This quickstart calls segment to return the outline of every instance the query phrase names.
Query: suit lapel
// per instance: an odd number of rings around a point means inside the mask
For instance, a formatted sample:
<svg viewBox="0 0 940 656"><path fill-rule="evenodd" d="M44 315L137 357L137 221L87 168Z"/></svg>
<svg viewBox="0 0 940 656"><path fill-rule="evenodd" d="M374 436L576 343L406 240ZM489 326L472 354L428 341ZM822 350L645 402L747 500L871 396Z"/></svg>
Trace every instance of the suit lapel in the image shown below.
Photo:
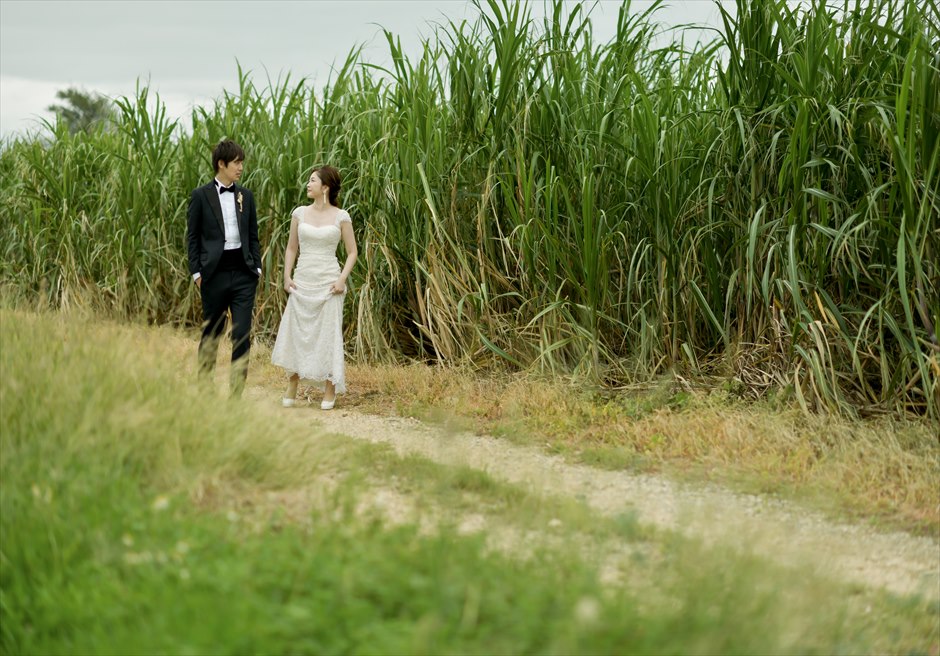
<svg viewBox="0 0 940 656"><path fill-rule="evenodd" d="M243 203L239 203L238 200L240 197L244 200L243 190L236 184L235 189L235 208L240 237L243 244L247 242L245 236L247 232L246 227L244 224L244 215L241 207Z"/></svg>
<svg viewBox="0 0 940 656"><path fill-rule="evenodd" d="M215 183L211 182L203 188L206 197L211 207L219 225L220 229L224 236L224 223L219 196Z"/></svg>

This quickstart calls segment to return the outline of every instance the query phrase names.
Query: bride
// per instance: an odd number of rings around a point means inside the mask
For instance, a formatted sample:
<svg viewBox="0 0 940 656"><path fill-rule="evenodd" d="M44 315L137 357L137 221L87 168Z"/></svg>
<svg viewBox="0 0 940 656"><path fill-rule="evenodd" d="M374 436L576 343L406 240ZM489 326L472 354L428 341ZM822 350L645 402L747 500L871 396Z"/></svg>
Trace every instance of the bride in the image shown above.
<svg viewBox="0 0 940 656"><path fill-rule="evenodd" d="M339 172L331 166L323 166L313 171L307 184L307 196L313 201L311 205L297 207L291 214L290 236L285 250L284 288L289 294L272 353L272 362L286 370L289 375L288 389L281 403L286 407L294 406L299 379L321 383L325 391L321 404L323 411L334 408L336 394L346 392L342 326L342 315L347 278L357 259L357 248L349 214L339 207L338 199L341 183ZM341 271L335 250L341 238L348 255Z"/></svg>

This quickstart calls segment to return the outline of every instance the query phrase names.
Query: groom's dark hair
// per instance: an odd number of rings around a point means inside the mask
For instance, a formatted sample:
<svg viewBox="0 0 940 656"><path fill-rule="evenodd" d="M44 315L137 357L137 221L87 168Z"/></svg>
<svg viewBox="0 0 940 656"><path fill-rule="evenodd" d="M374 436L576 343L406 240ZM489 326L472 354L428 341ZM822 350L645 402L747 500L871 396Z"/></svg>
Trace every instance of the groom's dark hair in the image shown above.
<svg viewBox="0 0 940 656"><path fill-rule="evenodd" d="M245 159L245 153L241 146L232 140L226 139L219 142L213 150L212 157L214 172L218 173L219 167L219 162L223 162L222 166L226 166L233 161L241 161Z"/></svg>

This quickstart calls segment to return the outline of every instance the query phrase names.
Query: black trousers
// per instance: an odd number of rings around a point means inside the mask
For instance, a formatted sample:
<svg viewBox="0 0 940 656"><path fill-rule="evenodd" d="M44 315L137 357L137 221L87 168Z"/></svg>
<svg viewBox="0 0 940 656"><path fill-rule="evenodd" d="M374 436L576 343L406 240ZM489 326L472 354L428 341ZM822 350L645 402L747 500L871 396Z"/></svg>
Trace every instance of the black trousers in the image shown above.
<svg viewBox="0 0 940 656"><path fill-rule="evenodd" d="M202 281L200 290L203 307L203 330L198 353L200 375L210 374L214 369L219 342L226 326L227 312L232 312L232 361L231 384L232 392L237 395L243 390L247 374L251 335L251 327L255 297L259 277L247 268L239 251L227 251L220 266L209 278Z"/></svg>

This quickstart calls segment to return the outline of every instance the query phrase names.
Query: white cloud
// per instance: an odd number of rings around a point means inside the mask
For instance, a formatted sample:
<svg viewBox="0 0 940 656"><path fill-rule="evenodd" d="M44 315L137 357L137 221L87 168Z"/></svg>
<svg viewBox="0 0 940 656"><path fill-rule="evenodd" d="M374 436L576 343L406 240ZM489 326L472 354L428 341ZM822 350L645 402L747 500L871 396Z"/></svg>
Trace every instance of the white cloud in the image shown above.
<svg viewBox="0 0 940 656"><path fill-rule="evenodd" d="M55 101L56 90L68 87L68 83L32 80L0 74L0 135L6 137L17 131L35 130L39 128L41 118L49 119L52 115L44 110Z"/></svg>

